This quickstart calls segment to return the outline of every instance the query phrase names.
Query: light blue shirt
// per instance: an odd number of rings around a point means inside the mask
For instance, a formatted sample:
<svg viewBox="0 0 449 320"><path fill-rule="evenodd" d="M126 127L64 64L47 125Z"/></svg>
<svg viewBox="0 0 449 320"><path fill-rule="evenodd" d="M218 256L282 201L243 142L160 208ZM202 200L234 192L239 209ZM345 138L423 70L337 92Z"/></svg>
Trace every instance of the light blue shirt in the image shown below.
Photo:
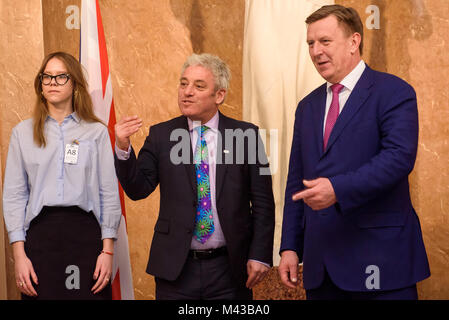
<svg viewBox="0 0 449 320"><path fill-rule="evenodd" d="M18 241L25 241L30 222L38 215L44 206L77 206L88 212L92 210L101 228L102 238L116 238L121 216L121 207L118 189L118 184L115 172L111 144L106 126L100 123L89 123L80 119L75 112L64 119L60 126L52 117L47 117L44 130L47 144L45 148L37 146L33 139L33 119L23 121L13 128L10 141L5 173L3 197L3 212L10 243ZM66 145L74 143L78 145L78 155L76 164L64 163Z"/></svg>

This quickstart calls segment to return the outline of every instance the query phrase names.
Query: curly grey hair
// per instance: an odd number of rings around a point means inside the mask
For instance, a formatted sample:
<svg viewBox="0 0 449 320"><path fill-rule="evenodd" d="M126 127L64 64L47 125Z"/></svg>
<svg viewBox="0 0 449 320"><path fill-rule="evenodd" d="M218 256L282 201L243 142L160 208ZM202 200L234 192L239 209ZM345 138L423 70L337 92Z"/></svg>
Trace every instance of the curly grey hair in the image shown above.
<svg viewBox="0 0 449 320"><path fill-rule="evenodd" d="M231 73L229 68L227 64L217 56L206 53L201 54L193 54L188 57L181 70L181 75L189 67L199 65L211 71L214 77L215 83L215 91L222 89L228 90L229 84L231 77Z"/></svg>

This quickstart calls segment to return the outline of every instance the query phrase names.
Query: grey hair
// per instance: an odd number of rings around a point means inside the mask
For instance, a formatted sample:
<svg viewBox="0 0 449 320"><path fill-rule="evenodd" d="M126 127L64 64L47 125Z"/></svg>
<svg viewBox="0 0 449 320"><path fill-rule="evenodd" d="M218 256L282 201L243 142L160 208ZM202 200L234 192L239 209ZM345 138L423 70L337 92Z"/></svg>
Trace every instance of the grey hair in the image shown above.
<svg viewBox="0 0 449 320"><path fill-rule="evenodd" d="M231 77L231 73L229 68L227 64L217 56L206 53L201 54L193 54L188 57L181 70L181 75L189 67L199 65L211 71L214 77L215 83L215 91L222 89L228 90L229 84Z"/></svg>

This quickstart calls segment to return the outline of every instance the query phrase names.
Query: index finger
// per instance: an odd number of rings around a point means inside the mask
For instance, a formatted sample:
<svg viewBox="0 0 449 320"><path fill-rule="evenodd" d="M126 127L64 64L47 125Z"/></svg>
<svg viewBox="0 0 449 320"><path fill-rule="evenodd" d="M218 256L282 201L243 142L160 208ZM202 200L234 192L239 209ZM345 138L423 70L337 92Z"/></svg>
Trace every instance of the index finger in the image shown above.
<svg viewBox="0 0 449 320"><path fill-rule="evenodd" d="M313 193L314 192L310 189L305 189L292 195L292 199L293 201L297 201L308 197L312 195Z"/></svg>

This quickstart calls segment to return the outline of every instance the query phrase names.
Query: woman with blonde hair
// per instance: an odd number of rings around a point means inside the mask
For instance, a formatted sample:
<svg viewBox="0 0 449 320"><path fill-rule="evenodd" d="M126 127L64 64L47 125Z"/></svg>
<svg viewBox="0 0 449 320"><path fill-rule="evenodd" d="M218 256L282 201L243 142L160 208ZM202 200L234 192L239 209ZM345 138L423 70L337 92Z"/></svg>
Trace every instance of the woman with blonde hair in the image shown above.
<svg viewBox="0 0 449 320"><path fill-rule="evenodd" d="M46 56L34 82L37 98L33 118L22 121L12 130L6 166L3 197L3 209L5 222L14 257L16 282L23 299L112 299L110 282L114 244L121 216L121 209L113 161L113 155L107 127L94 115L92 103L80 63L72 55L62 52L56 52Z"/></svg>

